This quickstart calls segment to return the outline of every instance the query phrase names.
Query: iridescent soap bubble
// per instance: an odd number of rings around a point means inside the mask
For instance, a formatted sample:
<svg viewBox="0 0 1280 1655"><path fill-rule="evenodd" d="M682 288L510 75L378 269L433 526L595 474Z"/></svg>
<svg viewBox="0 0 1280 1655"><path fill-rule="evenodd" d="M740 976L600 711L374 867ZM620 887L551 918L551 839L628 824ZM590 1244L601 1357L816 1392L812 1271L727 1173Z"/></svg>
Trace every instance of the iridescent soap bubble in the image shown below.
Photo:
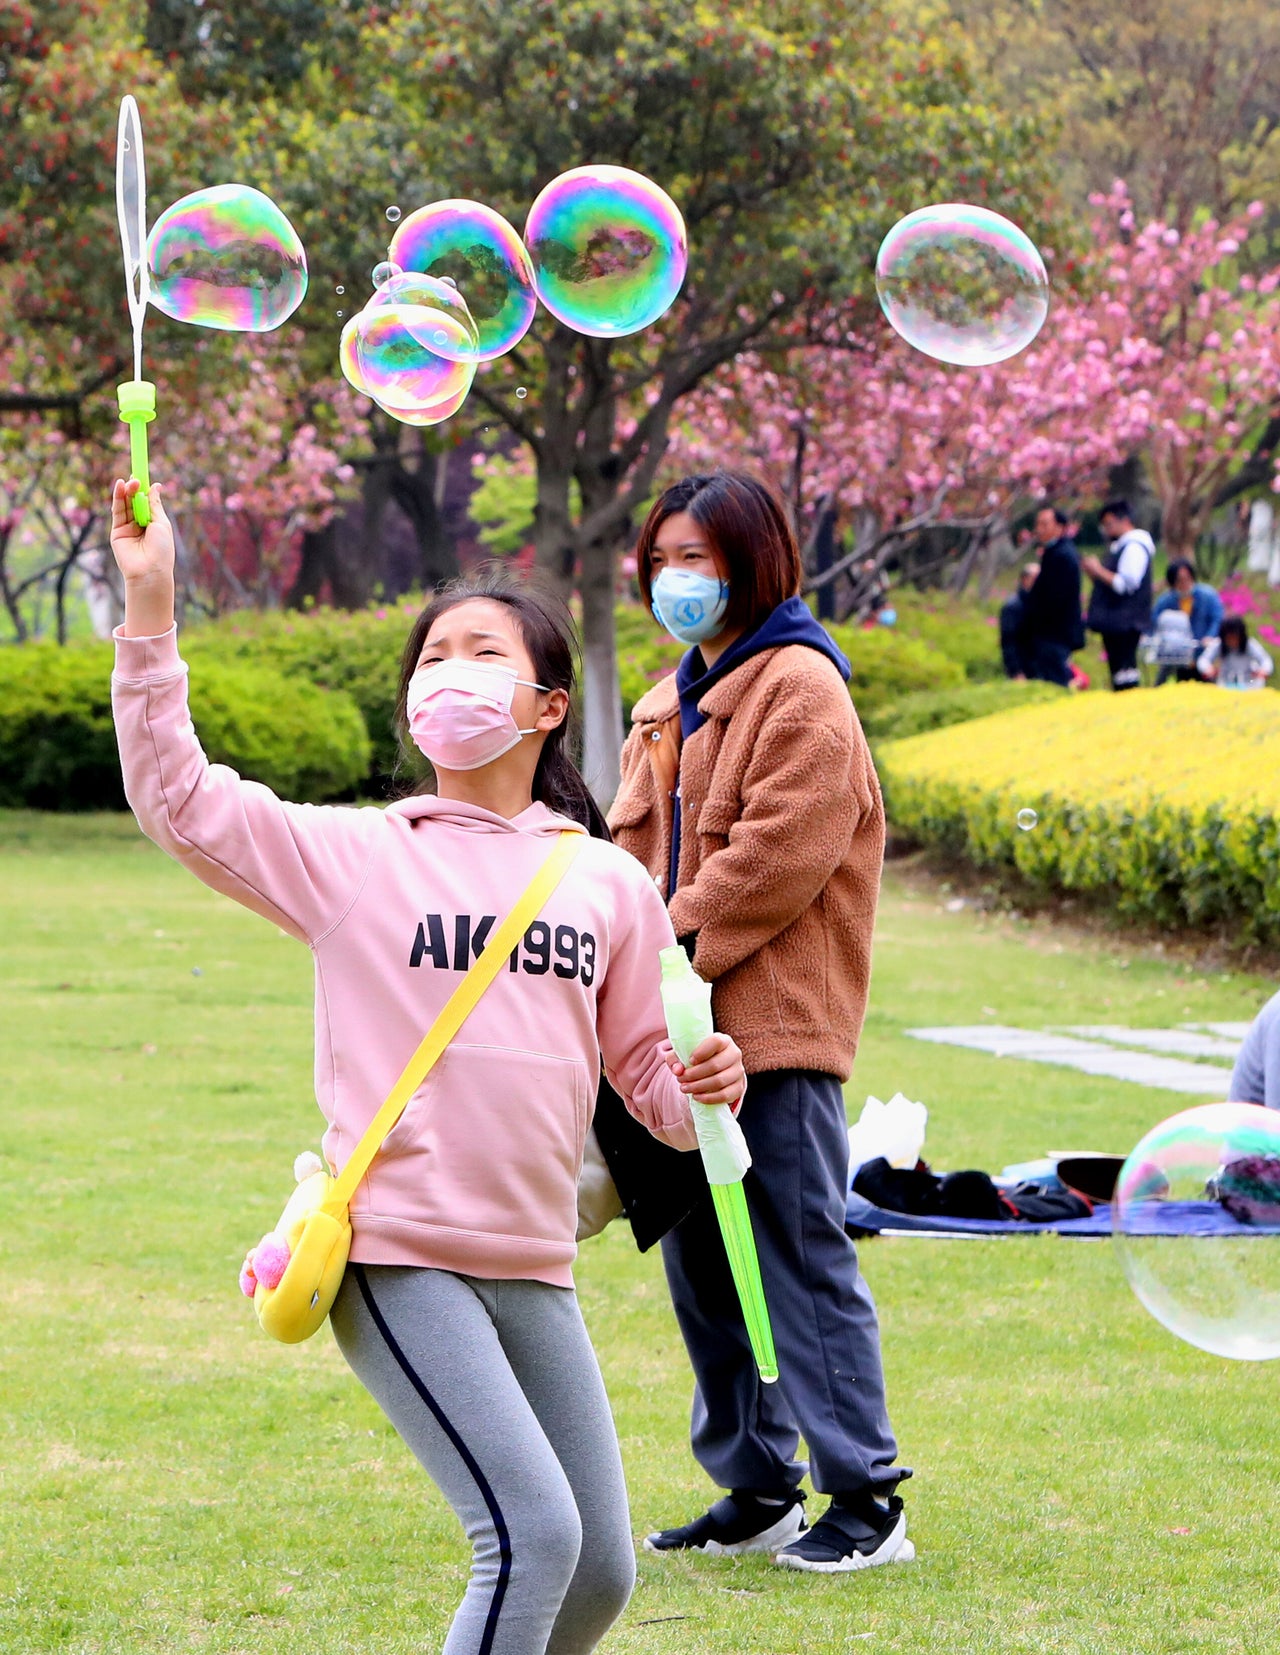
<svg viewBox="0 0 1280 1655"><path fill-rule="evenodd" d="M1146 1135L1122 1166L1112 1207L1113 1236L1126 1275L1140 1301L1163 1326L1178 1337L1213 1354L1247 1361L1280 1357L1280 1112L1249 1104L1211 1104L1191 1108L1171 1117ZM1175 1219L1182 1233L1163 1234Z"/></svg>
<svg viewBox="0 0 1280 1655"><path fill-rule="evenodd" d="M396 205L391 205L386 209L385 216L389 222L396 223L401 219L401 209Z"/></svg>
<svg viewBox="0 0 1280 1655"><path fill-rule="evenodd" d="M367 311L348 320L340 338L339 357L343 374L357 391L370 396L383 410L404 423L425 426L441 423L457 412L469 392L475 373L474 364L457 364L433 357L430 369L425 361L430 355L419 346L412 360L417 372L412 380L403 371L395 377L382 371L386 360L374 360L372 381L366 376L360 349L361 334L369 329ZM369 348L372 353L389 351L394 343L376 329ZM395 399L407 395L407 388L423 393L419 401ZM403 337L399 342L406 356L411 348ZM384 317L394 318L395 313L387 310ZM390 325L384 318L383 328Z"/></svg>
<svg viewBox="0 0 1280 1655"><path fill-rule="evenodd" d="M962 204L943 204L918 210L901 219L885 237L876 260L875 277L880 304L892 327L911 345L935 359L956 365L981 366L1003 361L1025 348L1037 336L1049 310L1049 284L1043 260L1031 240L1013 222L990 210Z"/></svg>
<svg viewBox="0 0 1280 1655"><path fill-rule="evenodd" d="M440 402L421 407L400 407L384 402L377 403L384 411L403 423L426 427L442 423L457 413L469 393L475 370L471 367L466 384L452 396Z"/></svg>
<svg viewBox="0 0 1280 1655"><path fill-rule="evenodd" d="M530 210L524 231L540 299L559 320L580 333L605 338L627 336L652 324L671 307L684 281L688 260L686 231L680 211L665 191L639 173L617 166L595 165L576 168L559 176L544 188Z"/></svg>
<svg viewBox="0 0 1280 1655"><path fill-rule="evenodd" d="M469 389L475 370L474 363L447 359L426 348L408 324L408 312L415 311L414 324L420 330L429 316L432 326L460 345L467 338L461 324L443 312L427 313L417 307L367 307L356 319L354 337L360 387L376 400L393 408L424 409L446 401L463 389Z"/></svg>
<svg viewBox="0 0 1280 1655"><path fill-rule="evenodd" d="M398 271L379 286L366 304L366 310L394 305L402 311L407 328L426 348L451 360L479 361L479 331L464 298L455 286L438 278L416 272ZM439 320L442 312L458 324L456 328L444 326Z"/></svg>
<svg viewBox="0 0 1280 1655"><path fill-rule="evenodd" d="M277 328L297 309L307 290L307 262L302 244L287 218L267 195L247 185L219 185L197 191L173 204L155 221L147 240L151 303L174 319L220 330L264 332Z"/></svg>
<svg viewBox="0 0 1280 1655"><path fill-rule="evenodd" d="M373 269L371 279L375 289L379 289L393 277L403 273L399 266L387 260L378 263Z"/></svg>
<svg viewBox="0 0 1280 1655"><path fill-rule="evenodd" d="M523 244L510 224L493 210L475 201L452 199L428 205L411 213L400 225L389 248L389 258L407 272L427 274L455 285L465 300L478 329L478 360L491 360L511 349L527 331L537 310L533 271Z"/></svg>
<svg viewBox="0 0 1280 1655"><path fill-rule="evenodd" d="M1038 825L1038 816L1035 810L1028 808L1018 810L1016 817L1016 824L1020 830L1029 832Z"/></svg>

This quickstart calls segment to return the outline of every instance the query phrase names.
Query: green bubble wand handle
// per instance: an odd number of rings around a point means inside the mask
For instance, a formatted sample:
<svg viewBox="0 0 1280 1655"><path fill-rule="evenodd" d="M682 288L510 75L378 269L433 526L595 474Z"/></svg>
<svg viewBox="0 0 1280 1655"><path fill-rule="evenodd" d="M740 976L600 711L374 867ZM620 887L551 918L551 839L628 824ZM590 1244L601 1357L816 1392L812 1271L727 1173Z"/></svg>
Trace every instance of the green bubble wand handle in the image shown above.
<svg viewBox="0 0 1280 1655"><path fill-rule="evenodd" d="M120 416L130 427L131 475L141 485L132 502L134 519L138 526L145 528L152 519L147 494L150 488L147 426L156 416L156 389L153 383L142 380L133 380L116 387Z"/></svg>
<svg viewBox="0 0 1280 1655"><path fill-rule="evenodd" d="M149 273L146 252L146 177L140 117L134 97L126 95L122 100L118 119L116 181L117 211L134 348L134 379L116 388L120 418L129 425L132 475L141 485L133 500L133 516L139 527L146 527L152 519L146 493L150 489L147 426L156 416L156 392L154 384L142 379L142 333L149 296Z"/></svg>
<svg viewBox="0 0 1280 1655"><path fill-rule="evenodd" d="M743 1181L752 1160L741 1129L730 1110L722 1105L703 1105L692 1099L690 1106L717 1217L756 1364L762 1381L773 1384L778 1378L777 1358ZM686 1064L697 1046L714 1031L710 987L693 970L683 949L678 946L660 951L662 974L661 991L671 1043L682 1062Z"/></svg>

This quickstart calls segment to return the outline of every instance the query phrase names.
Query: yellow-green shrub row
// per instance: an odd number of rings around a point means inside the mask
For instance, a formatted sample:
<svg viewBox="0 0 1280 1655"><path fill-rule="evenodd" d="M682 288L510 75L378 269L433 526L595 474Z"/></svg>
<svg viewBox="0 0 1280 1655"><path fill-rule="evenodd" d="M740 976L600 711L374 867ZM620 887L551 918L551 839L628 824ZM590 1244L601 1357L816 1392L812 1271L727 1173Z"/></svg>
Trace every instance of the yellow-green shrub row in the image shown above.
<svg viewBox="0 0 1280 1655"><path fill-rule="evenodd" d="M1228 922L1246 937L1280 941L1280 693L1239 693L1191 684L1124 693L1065 697L878 746L877 756L891 820L902 833L959 854L982 866L1011 865L1037 884L1107 896L1118 913L1177 925ZM1035 810L1038 824L1028 832L1017 827L1018 811Z"/></svg>

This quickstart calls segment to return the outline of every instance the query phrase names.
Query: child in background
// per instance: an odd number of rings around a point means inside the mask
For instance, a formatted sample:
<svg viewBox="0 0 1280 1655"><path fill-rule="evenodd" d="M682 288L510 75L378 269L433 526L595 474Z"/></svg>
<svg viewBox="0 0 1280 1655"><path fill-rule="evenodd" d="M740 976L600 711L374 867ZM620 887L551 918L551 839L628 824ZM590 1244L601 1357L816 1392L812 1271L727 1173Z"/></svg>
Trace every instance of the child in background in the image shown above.
<svg viewBox="0 0 1280 1655"><path fill-rule="evenodd" d="M473 1543L473 1574L445 1645L448 1655L588 1655L627 1603L634 1580L634 1552L616 1431L572 1285L577 1183L601 1058L618 1093L654 1135L683 1150L697 1147L687 1099L734 1104L746 1086L740 1052L725 1035L711 1036L682 1068L667 1042L657 955L676 940L663 902L645 868L612 844L564 740L574 681L570 625L531 591L495 582L454 588L432 599L410 631L400 674L397 720L434 765L437 787L380 809L295 805L207 760L191 724L174 620L174 542L158 488L150 490L152 524L139 530L130 507L137 484L115 484L111 543L125 583L125 624L117 630L113 697L127 796L146 834L205 883L271 920L311 948L316 972L316 1077L329 1169L338 1171L463 973L566 829L585 839L563 882L391 1132L352 1202L352 1258L330 1318L341 1353L449 1500Z"/></svg>
<svg viewBox="0 0 1280 1655"><path fill-rule="evenodd" d="M1274 670L1273 660L1259 642L1249 638L1245 621L1240 616L1227 616L1221 623L1218 636L1210 640L1198 658L1197 667L1202 677L1223 687L1235 689L1261 689Z"/></svg>

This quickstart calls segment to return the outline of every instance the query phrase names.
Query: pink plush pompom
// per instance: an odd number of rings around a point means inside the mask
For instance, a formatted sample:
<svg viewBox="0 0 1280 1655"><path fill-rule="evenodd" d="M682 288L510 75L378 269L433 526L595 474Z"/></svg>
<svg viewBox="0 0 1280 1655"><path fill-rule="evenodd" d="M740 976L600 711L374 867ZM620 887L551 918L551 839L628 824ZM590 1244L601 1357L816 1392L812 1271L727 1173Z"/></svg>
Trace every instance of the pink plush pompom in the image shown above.
<svg viewBox="0 0 1280 1655"><path fill-rule="evenodd" d="M258 1282L269 1290L277 1287L284 1274L290 1259L290 1251L286 1242L279 1235L269 1234L263 1238L255 1250L253 1258L253 1272Z"/></svg>
<svg viewBox="0 0 1280 1655"><path fill-rule="evenodd" d="M257 1280L253 1266L248 1257L240 1269L239 1282L240 1290L246 1297L253 1298L256 1290Z"/></svg>

